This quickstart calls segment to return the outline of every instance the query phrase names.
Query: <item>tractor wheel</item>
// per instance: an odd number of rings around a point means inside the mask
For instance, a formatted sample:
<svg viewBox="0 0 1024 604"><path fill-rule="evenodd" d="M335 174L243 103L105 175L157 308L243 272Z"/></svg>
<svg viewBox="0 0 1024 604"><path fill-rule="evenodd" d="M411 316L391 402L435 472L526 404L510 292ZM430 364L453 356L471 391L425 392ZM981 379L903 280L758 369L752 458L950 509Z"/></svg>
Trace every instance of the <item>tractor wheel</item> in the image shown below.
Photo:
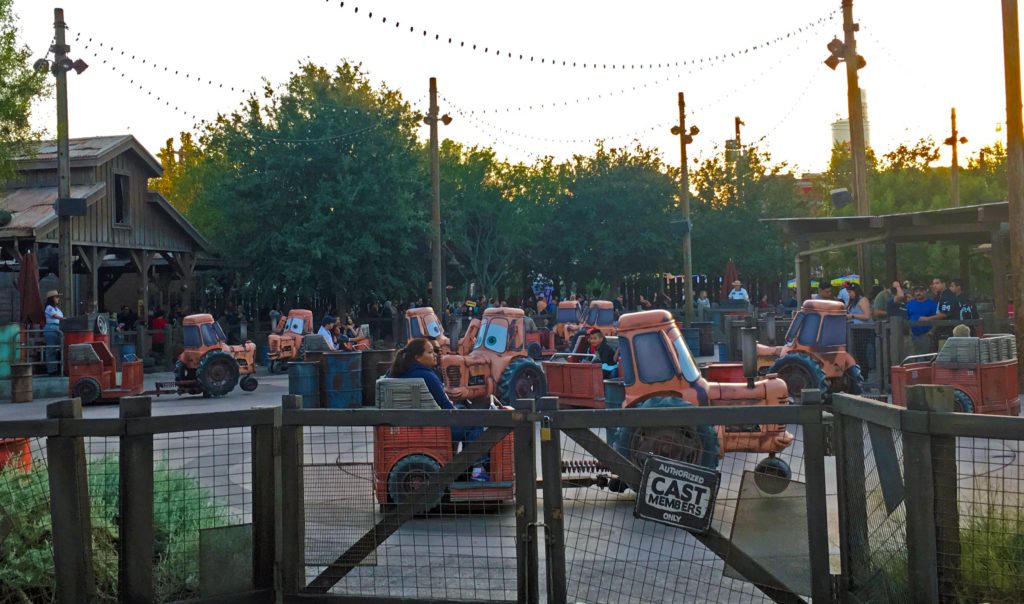
<svg viewBox="0 0 1024 604"><path fill-rule="evenodd" d="M196 371L197 379L204 392L214 396L224 396L233 390L239 379L239 368L238 363L233 356L221 350L214 350L202 357Z"/></svg>
<svg viewBox="0 0 1024 604"><path fill-rule="evenodd" d="M640 468L644 465L647 455L651 454L699 465L713 469L718 467L720 446L716 430L711 425L689 425L691 426L624 428L615 429L609 438L609 444L618 452ZM690 403L673 396L663 396L650 399L641 404L637 409L676 408L687 408L695 406Z"/></svg>
<svg viewBox="0 0 1024 604"><path fill-rule="evenodd" d="M851 394L858 395L862 394L863 390L864 379L859 365L855 364L848 369L845 376L845 391Z"/></svg>
<svg viewBox="0 0 1024 604"><path fill-rule="evenodd" d="M974 413L974 406L970 396L961 390L955 388L954 393L954 411L958 413Z"/></svg>
<svg viewBox="0 0 1024 604"><path fill-rule="evenodd" d="M800 396L803 389L817 388L824 392L828 390L825 376L823 371L817 363L807 355L802 353L793 353L785 356L777 360L772 366L768 373L775 373L786 382L789 395L795 399Z"/></svg>
<svg viewBox="0 0 1024 604"><path fill-rule="evenodd" d="M772 455L770 455L758 463L755 469L754 480L757 487L763 492L770 494L778 494L784 491L789 485L792 474L790 467L786 462Z"/></svg>
<svg viewBox="0 0 1024 604"><path fill-rule="evenodd" d="M186 380L188 376L188 369L184 363L180 360L175 362L174 371L174 377L177 382L180 382Z"/></svg>
<svg viewBox="0 0 1024 604"><path fill-rule="evenodd" d="M258 386L258 382L256 378L252 375L247 375L242 377L239 384L241 389L246 392L251 392L256 390Z"/></svg>
<svg viewBox="0 0 1024 604"><path fill-rule="evenodd" d="M526 349L528 356L532 359L536 361L540 361L542 357L543 352L543 348L539 342L532 342L527 345Z"/></svg>
<svg viewBox="0 0 1024 604"><path fill-rule="evenodd" d="M387 488L389 500L398 505L406 504L426 483L432 475L439 473L441 468L437 461L428 456L420 454L414 454L402 458L393 465L388 475ZM437 494L436 498L429 502L426 511L431 510L441 503L443 496L443 492Z"/></svg>
<svg viewBox="0 0 1024 604"><path fill-rule="evenodd" d="M527 358L519 358L514 360L503 373L498 385L498 397L504 404L509 405L520 399L535 399L546 395L547 391L546 378L540 365L534 360Z"/></svg>
<svg viewBox="0 0 1024 604"><path fill-rule="evenodd" d="M98 400L101 394L101 389L100 385L96 379L91 377L83 377L76 381L72 389L72 396L80 399L82 405L88 405Z"/></svg>

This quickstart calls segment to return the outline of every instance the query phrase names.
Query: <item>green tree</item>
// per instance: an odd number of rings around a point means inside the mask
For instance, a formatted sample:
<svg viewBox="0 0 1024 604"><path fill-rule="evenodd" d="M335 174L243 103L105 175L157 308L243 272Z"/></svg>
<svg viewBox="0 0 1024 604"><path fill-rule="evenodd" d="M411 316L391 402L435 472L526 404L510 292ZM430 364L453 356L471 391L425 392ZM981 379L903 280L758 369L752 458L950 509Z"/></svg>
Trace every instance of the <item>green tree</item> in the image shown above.
<svg viewBox="0 0 1024 604"><path fill-rule="evenodd" d="M204 180L203 169L208 165L204 161L203 151L196 143L191 132L181 132L180 137L180 145L176 150L173 138L169 138L157 154L163 170L162 176L150 180L149 187L162 194L180 212L187 214Z"/></svg>
<svg viewBox="0 0 1024 604"><path fill-rule="evenodd" d="M33 102L47 94L47 73L34 70L30 64L32 51L18 41L17 20L11 9L14 0L0 0L0 183L12 176L14 169L13 158L24 155L30 151L28 143L39 138L38 134L32 131L29 122L30 109Z"/></svg>
<svg viewBox="0 0 1024 604"><path fill-rule="evenodd" d="M343 63L332 70L304 63L278 95L267 86L262 99L250 98L243 109L217 118L200 136L203 157L198 166L200 178L187 216L214 242L228 261L244 267L245 284L292 294L320 294L345 305L373 292L407 296L425 290L428 261L425 251L427 194L423 152L414 135L419 122L399 93L384 86L374 89L359 66Z"/></svg>

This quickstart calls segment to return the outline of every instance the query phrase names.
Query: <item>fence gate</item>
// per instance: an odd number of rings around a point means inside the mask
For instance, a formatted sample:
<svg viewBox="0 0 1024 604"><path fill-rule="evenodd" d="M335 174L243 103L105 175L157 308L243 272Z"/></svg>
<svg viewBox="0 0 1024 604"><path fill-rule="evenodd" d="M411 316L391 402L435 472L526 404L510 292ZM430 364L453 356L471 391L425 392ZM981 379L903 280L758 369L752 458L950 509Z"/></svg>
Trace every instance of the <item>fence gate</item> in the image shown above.
<svg viewBox="0 0 1024 604"><path fill-rule="evenodd" d="M820 406L662 409L641 413L558 411L544 415L541 431L544 524L548 535L546 552L550 602L802 602L805 595L826 603L830 597L830 554L824 468L825 443ZM728 452L718 460L717 444L732 448L765 425L785 430L787 423L795 438L777 457L748 452ZM706 530L678 528L684 511L703 518ZM686 471L648 456L651 452L666 459L685 459L697 467ZM760 462L767 469L790 467L789 479L754 472ZM710 479L717 471L719 484Z"/></svg>

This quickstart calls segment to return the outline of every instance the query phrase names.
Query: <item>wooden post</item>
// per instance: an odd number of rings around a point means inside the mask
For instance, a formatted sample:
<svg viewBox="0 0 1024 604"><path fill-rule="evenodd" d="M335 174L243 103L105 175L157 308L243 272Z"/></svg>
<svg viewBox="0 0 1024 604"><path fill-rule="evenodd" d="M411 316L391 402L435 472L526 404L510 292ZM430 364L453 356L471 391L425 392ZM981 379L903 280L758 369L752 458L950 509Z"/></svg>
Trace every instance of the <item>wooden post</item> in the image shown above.
<svg viewBox="0 0 1024 604"><path fill-rule="evenodd" d="M537 454L534 425L533 421L526 421L523 426L514 429L514 457L516 498L517 554L517 566L518 602L539 602L539 584L538 580L539 564L538 549L536 537L537 509L536 467ZM521 400L520 403L530 404L533 400Z"/></svg>
<svg viewBox="0 0 1024 604"><path fill-rule="evenodd" d="M281 558L277 546L277 528L279 520L276 516L280 511L281 477L281 455L280 448L274 446L280 437L281 409L275 407L275 416L273 425L260 425L251 427L252 457L253 541L253 570L254 586L257 590L273 588L275 584L274 575L275 566Z"/></svg>
<svg viewBox="0 0 1024 604"><path fill-rule="evenodd" d="M798 249L798 254L795 261L795 276L798 305L811 298L811 287L810 264L811 256L802 254L810 249L810 245L808 241L797 241Z"/></svg>
<svg viewBox="0 0 1024 604"><path fill-rule="evenodd" d="M1018 0L1002 0L1004 68L1007 120L1007 151L1006 168L1008 183L1009 232L1010 240L1010 273L1014 277L1012 282L1013 292L1011 296L1016 306L1024 304L1024 277L1020 276L1024 268L1024 123L1021 81ZM1024 313L1015 311L1014 322L1018 349L1024 349ZM1024 363L1018 366L1019 386L1024 388ZM999 319L1007 316L998 314ZM999 275L1007 274L1006 270Z"/></svg>
<svg viewBox="0 0 1024 604"><path fill-rule="evenodd" d="M854 590L869 577L870 569L868 556L869 552L864 457L864 422L851 416L836 413L834 431L837 450L836 460L839 516L840 526L840 558L847 590Z"/></svg>
<svg viewBox="0 0 1024 604"><path fill-rule="evenodd" d="M1008 271L1006 250L1004 246L1005 239L999 230L993 230L991 234L991 243L990 258L992 269L992 276L994 307L996 319L1007 319L1008 299L1006 284L1006 277Z"/></svg>
<svg viewBox="0 0 1024 604"><path fill-rule="evenodd" d="M281 514L280 558L281 588L285 595L296 594L305 587L304 532L304 481L303 477L304 457L303 426L283 425L280 429L281 450L280 455L281 489L279 493ZM298 395L283 395L282 400L282 412L302 409L302 397Z"/></svg>
<svg viewBox="0 0 1024 604"><path fill-rule="evenodd" d="M82 437L52 436L47 438L47 454L56 590L57 601L63 604L76 604L92 600L95 588L92 559L91 524L84 441ZM62 400L48 405L46 411L48 419L82 419L82 411L80 398Z"/></svg>
<svg viewBox="0 0 1024 604"><path fill-rule="evenodd" d="M885 276L886 282L881 284L885 288L890 287L893 281L897 280L898 276L897 249L897 244L890 238L885 239Z"/></svg>
<svg viewBox="0 0 1024 604"><path fill-rule="evenodd" d="M932 598L930 592L928 602L955 602L960 581L960 549L959 516L957 490L956 437L915 434L905 429L903 434L905 469L907 484L907 525L908 565L912 573L928 564L935 574L927 577L928 582L935 581L938 597ZM954 408L954 392L950 386L920 385L907 387L907 407L909 411L930 412L952 412ZM910 553L916 550L917 554L914 558L917 564L911 563ZM931 589L930 585L913 586L915 589ZM921 514L923 518L912 518L912 510ZM918 529L912 543L912 525ZM910 474L929 474L921 479ZM931 500L927 502L914 501L919 499Z"/></svg>
<svg viewBox="0 0 1024 604"><path fill-rule="evenodd" d="M152 434L126 435L120 436L119 461L119 574L119 594L122 601L131 602L151 602L154 598L153 556L154 552L154 474L154 440ZM121 398L119 406L120 419L147 418L151 416L151 396L138 396Z"/></svg>

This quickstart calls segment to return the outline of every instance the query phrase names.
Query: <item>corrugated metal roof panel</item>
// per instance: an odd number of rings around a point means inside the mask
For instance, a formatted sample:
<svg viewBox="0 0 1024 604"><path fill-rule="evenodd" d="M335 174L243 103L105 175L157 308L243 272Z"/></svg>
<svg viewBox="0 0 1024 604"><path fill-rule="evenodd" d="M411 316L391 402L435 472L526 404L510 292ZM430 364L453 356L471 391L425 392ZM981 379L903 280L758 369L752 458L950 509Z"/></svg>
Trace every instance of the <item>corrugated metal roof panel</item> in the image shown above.
<svg viewBox="0 0 1024 604"><path fill-rule="evenodd" d="M36 229L55 217L53 205L57 198L57 188L53 187L14 188L6 191L0 191L0 206L12 212L13 216L11 222L0 230L0 237L8 231L30 229ZM95 184L71 186L71 197L78 198L89 198L106 188L104 182Z"/></svg>

